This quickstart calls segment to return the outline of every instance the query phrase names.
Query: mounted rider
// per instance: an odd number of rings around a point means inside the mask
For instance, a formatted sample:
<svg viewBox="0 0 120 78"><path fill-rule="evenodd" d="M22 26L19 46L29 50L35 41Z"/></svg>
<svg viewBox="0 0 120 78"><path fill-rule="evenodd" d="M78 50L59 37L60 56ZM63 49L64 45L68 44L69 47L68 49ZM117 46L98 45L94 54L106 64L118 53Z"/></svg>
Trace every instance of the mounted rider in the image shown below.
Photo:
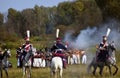
<svg viewBox="0 0 120 78"><path fill-rule="evenodd" d="M57 35L56 42L52 47L51 50L53 53L53 57L58 56L62 58L63 64L63 68L66 68L66 59L65 55L64 50L68 50L67 49L65 46L65 45L62 44L62 42L61 37L60 39ZM57 31L57 33L58 33L58 32Z"/></svg>
<svg viewBox="0 0 120 78"><path fill-rule="evenodd" d="M66 68L66 62L64 50L68 50L67 49L62 43L60 38L57 38L57 39L56 43L52 46L51 50L53 53L54 58L56 56L57 56L61 57L63 62L63 67Z"/></svg>
<svg viewBox="0 0 120 78"><path fill-rule="evenodd" d="M27 37L25 38L25 42L22 46L22 61L24 59L28 52L30 52L32 50L33 46L30 42L30 31L28 29L27 33Z"/></svg>
<svg viewBox="0 0 120 78"><path fill-rule="evenodd" d="M108 47L109 45L107 41L107 39L110 33L111 29L109 28L108 28L105 36L103 36L103 40L102 41L99 45L97 49L97 53L96 57L97 55L96 59L97 57L96 61L104 62L108 59L109 55Z"/></svg>
<svg viewBox="0 0 120 78"><path fill-rule="evenodd" d="M99 45L98 50L99 48L99 51L97 55L97 61L105 62L109 56L108 49L108 47L107 36L103 36L103 40Z"/></svg>

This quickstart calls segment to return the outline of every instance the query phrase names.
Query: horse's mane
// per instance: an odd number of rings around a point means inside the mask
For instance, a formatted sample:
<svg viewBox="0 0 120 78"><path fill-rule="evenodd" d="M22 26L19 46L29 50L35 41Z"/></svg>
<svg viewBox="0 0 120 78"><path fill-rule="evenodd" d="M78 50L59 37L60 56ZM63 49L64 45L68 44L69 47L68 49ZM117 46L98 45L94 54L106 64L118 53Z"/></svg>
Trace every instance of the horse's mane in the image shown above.
<svg viewBox="0 0 120 78"><path fill-rule="evenodd" d="M3 58L7 53L7 52L6 50L3 54Z"/></svg>

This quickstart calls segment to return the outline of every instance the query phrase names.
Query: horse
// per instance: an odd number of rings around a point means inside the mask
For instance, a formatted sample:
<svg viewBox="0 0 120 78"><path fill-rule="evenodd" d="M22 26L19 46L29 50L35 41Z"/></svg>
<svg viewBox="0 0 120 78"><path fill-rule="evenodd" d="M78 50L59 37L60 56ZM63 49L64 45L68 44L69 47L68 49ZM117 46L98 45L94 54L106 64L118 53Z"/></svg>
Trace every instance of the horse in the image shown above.
<svg viewBox="0 0 120 78"><path fill-rule="evenodd" d="M27 77L30 78L31 78L31 59L34 54L34 51L31 49L33 49L32 47L28 53L27 51L27 53L23 59L22 62L23 75L23 78L24 78L25 75L28 74ZM27 70L28 67L28 72Z"/></svg>
<svg viewBox="0 0 120 78"><path fill-rule="evenodd" d="M62 58L60 57L53 57L52 59L50 69L51 67L51 76L54 76L54 78L57 78L57 72L59 68L59 74L60 78L62 78L63 70L63 65Z"/></svg>
<svg viewBox="0 0 120 78"><path fill-rule="evenodd" d="M111 66L112 66L116 69L114 73L113 74L114 75L116 75L118 70L118 68L116 64L116 62L113 58L112 60L112 53L111 53L113 48L115 47L113 45L112 47L109 43L108 49L109 55L108 59L104 62L99 61L101 62L96 61L96 57L97 56L93 57L93 59L90 64L89 64L87 69L89 74L90 72L91 67L95 68L94 69L92 73L94 74L92 75L95 75L97 67L101 68L100 69L99 73L102 77L102 74L104 66L107 66L109 69L110 76L112 73L111 70Z"/></svg>
<svg viewBox="0 0 120 78"><path fill-rule="evenodd" d="M1 73L0 78L4 77L3 76L2 70L4 70L6 74L7 78L9 77L8 74L8 70L9 64L8 59L11 55L11 52L10 51L6 49L2 56L0 60L0 75Z"/></svg>

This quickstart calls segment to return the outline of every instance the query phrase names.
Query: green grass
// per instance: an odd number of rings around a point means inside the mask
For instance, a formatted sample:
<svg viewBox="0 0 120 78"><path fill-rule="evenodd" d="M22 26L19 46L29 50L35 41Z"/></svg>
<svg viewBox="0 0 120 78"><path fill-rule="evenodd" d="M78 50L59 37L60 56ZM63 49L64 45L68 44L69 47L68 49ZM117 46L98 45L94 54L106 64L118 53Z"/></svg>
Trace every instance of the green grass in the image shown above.
<svg viewBox="0 0 120 78"><path fill-rule="evenodd" d="M96 76L91 75L93 74L87 74L86 69L87 65L69 65L66 70L65 68L63 71L63 78L119 78L120 77L120 73L119 70L116 76L110 76L108 70L109 69L106 70L105 68L104 71L103 75L105 76L101 77L98 73L98 69L96 75ZM50 78L50 69L48 68L32 68L32 78ZM18 68L10 68L9 71L9 78L22 78L22 69ZM4 76L5 78L5 75Z"/></svg>
<svg viewBox="0 0 120 78"><path fill-rule="evenodd" d="M78 65L68 65L66 70L65 68L63 71L63 78L120 78L120 72L119 70L116 76L110 76L108 71L108 67L106 71L106 68L104 68L103 75L103 77L100 76L98 72L100 70L98 69L97 68L96 76L91 75L93 74L88 74L86 70L87 69L87 65L81 65L83 64ZM9 74L9 78L22 78L22 69L18 68L17 67L17 63L16 54L15 50L12 50L11 53L12 53L12 57L9 58L10 62L12 63L13 67L8 69ZM50 78L50 69L48 68L32 68L32 78ZM120 52L117 52L116 54L117 60L117 64L120 69L120 57L119 59ZM3 78L4 78L6 77L4 72ZM112 68L112 73L114 70L112 66Z"/></svg>

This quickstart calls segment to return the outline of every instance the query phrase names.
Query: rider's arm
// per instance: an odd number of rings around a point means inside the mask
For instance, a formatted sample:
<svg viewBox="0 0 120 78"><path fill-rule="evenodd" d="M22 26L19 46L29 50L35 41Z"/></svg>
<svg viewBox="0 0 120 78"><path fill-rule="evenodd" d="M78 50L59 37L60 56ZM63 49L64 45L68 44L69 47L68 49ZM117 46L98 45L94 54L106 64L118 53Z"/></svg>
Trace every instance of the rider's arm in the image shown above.
<svg viewBox="0 0 120 78"><path fill-rule="evenodd" d="M99 50L105 50L105 46L101 43L99 46Z"/></svg>

